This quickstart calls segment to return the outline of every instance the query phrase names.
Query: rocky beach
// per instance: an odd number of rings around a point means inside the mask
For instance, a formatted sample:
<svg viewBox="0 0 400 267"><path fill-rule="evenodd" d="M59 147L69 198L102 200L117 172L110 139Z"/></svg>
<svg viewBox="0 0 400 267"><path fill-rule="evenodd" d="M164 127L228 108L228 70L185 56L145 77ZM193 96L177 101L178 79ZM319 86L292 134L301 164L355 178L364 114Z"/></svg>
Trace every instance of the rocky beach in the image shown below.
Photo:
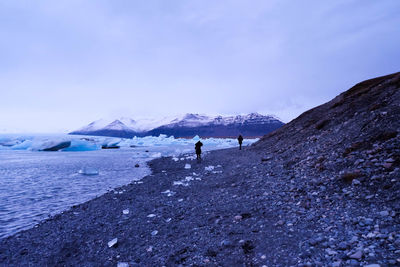
<svg viewBox="0 0 400 267"><path fill-rule="evenodd" d="M153 173L137 182L124 186L53 217L28 230L0 240L0 266L7 266L370 266L400 266L400 73L361 82L327 103L305 112L296 119L243 150L237 148L214 151L206 154L201 162L197 162L192 155L184 155L177 161L170 157L155 159L148 164Z"/></svg>

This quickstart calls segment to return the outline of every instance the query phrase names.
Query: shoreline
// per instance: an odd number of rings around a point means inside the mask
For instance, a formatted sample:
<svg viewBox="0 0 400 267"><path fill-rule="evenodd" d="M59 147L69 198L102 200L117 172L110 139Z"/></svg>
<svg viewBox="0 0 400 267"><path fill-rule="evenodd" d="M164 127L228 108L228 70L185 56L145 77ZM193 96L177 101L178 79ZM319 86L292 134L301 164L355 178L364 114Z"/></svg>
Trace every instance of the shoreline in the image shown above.
<svg viewBox="0 0 400 267"><path fill-rule="evenodd" d="M359 246L347 244L348 252L337 248L343 240L352 238L349 231L360 239L362 234L368 235L369 230L347 222L353 218L360 218L376 213L376 207L364 201L357 200L341 192L342 188L333 183L325 183L323 192L313 194L322 185L297 176L296 171L285 167L286 159L278 153L257 149L253 147L246 147L240 151L236 148L225 149L208 152L200 164L188 157L175 162L171 157L155 159L147 163L153 173L143 178L140 183L126 185L72 208L45 221L33 228L4 239L0 240L0 266L34 265L39 266L116 266L125 262L129 266L165 266L188 265L213 266L300 266L312 256L319 260L312 261L318 267L333 264L332 259L326 257L327 249L343 254L343 260L350 260L346 253L352 253ZM376 246L374 261L383 261L391 253L386 247ZM363 253L362 263L372 263ZM118 242L110 248L108 243L116 238ZM389 224L389 232L399 227ZM372 220L379 223L379 215ZM313 170L305 170L311 176ZM190 168L185 168L186 164L191 164ZM295 177L296 185L292 182Z"/></svg>

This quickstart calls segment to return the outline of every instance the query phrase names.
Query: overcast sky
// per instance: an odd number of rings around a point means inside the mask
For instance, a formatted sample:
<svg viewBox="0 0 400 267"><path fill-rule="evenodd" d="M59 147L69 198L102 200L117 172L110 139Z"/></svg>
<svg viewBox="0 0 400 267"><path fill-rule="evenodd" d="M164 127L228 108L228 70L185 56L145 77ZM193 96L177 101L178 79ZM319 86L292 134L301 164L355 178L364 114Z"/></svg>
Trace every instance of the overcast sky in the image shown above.
<svg viewBox="0 0 400 267"><path fill-rule="evenodd" d="M195 0L136 0L83 1L65 0L32 1L0 0L0 131L53 132L73 130L97 119L124 116L135 118L146 117L161 117L184 113L199 113L229 115L257 112L276 115L287 122L314 106L324 103L361 80L400 71L400 0L305 0L301 1L285 0Z"/></svg>

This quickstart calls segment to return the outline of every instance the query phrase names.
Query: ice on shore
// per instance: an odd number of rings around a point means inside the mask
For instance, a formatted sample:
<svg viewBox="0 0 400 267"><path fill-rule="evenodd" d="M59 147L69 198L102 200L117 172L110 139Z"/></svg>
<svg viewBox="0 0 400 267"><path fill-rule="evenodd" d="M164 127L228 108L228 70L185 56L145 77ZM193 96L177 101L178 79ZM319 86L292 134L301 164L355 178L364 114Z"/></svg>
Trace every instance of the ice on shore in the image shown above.
<svg viewBox="0 0 400 267"><path fill-rule="evenodd" d="M181 185L183 186L187 186L190 185L186 182L180 181L175 181L174 180L173 185L177 186Z"/></svg>
<svg viewBox="0 0 400 267"><path fill-rule="evenodd" d="M170 191L169 189L160 193L165 194L167 194L168 197L172 196L176 194L176 192Z"/></svg>
<svg viewBox="0 0 400 267"><path fill-rule="evenodd" d="M108 247L110 248L116 245L118 241L118 238L116 238L112 239L112 240L108 242Z"/></svg>
<svg viewBox="0 0 400 267"><path fill-rule="evenodd" d="M210 165L210 166L205 167L205 171L213 171L215 167Z"/></svg>

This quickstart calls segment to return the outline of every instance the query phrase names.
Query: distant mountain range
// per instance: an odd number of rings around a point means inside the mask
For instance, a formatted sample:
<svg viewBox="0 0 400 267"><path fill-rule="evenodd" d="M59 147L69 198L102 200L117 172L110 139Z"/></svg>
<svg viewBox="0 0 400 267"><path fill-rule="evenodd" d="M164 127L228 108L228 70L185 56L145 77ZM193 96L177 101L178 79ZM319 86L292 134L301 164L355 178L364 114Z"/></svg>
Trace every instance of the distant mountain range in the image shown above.
<svg viewBox="0 0 400 267"><path fill-rule="evenodd" d="M146 120L136 121L130 118L122 118L111 121L101 120L95 121L84 127L69 134L83 135L106 136L129 138L136 136L140 137L147 136L158 136L162 134L179 138L191 138L198 134L201 137L236 137L240 134L246 137L260 137L284 125L280 120L273 116L267 115L263 115L256 113L252 113L247 115L229 116L211 116L195 114L186 114L179 117L160 120Z"/></svg>

